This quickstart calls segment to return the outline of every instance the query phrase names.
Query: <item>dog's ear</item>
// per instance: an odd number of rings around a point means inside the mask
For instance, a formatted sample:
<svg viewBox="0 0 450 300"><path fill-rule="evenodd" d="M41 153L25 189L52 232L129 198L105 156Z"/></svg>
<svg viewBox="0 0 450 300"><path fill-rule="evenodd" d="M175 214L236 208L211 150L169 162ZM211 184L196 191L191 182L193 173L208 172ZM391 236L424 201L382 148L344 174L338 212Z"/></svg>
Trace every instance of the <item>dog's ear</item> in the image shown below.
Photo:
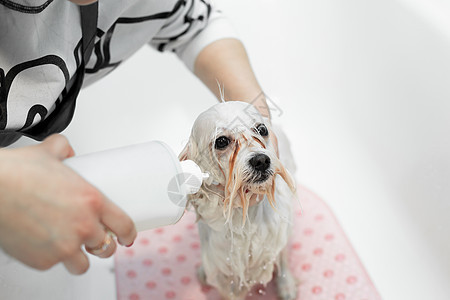
<svg viewBox="0 0 450 300"><path fill-rule="evenodd" d="M189 154L190 146L190 142L188 142L182 151L179 155L178 157L179 161L184 161L190 159Z"/></svg>
<svg viewBox="0 0 450 300"><path fill-rule="evenodd" d="M198 149L197 145L193 139L191 137L186 145L177 158L181 161L187 160L191 160L196 161L198 154Z"/></svg>

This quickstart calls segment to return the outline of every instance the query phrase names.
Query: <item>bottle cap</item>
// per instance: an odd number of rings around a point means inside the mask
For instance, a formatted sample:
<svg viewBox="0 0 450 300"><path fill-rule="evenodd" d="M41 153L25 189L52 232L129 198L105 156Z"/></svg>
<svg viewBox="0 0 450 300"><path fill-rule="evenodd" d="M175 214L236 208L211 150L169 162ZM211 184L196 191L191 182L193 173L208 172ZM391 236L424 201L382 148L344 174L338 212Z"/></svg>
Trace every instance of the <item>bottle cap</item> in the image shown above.
<svg viewBox="0 0 450 300"><path fill-rule="evenodd" d="M184 177L184 181L182 184L187 194L194 194L198 192L201 186L203 181L209 177L209 173L203 173L199 166L195 162L191 160L185 160L180 162L183 171Z"/></svg>

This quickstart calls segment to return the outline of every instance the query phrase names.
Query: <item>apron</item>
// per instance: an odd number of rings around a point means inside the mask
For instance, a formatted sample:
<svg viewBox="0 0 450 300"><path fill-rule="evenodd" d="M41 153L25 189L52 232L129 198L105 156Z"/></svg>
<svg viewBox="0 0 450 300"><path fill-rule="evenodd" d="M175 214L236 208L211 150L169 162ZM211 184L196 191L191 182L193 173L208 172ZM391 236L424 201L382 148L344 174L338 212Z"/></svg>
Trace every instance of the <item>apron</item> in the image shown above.
<svg viewBox="0 0 450 300"><path fill-rule="evenodd" d="M64 90L68 92L63 93L61 102L57 104L55 109L46 119L42 120L33 127L15 132L0 132L0 147L5 147L17 141L23 135L41 141L52 134L62 132L69 124L73 117L77 97L82 86L85 74L85 68L94 48L97 28L98 14L98 2L85 6L80 6L80 13L82 33L82 48L81 63L73 77L67 84Z"/></svg>

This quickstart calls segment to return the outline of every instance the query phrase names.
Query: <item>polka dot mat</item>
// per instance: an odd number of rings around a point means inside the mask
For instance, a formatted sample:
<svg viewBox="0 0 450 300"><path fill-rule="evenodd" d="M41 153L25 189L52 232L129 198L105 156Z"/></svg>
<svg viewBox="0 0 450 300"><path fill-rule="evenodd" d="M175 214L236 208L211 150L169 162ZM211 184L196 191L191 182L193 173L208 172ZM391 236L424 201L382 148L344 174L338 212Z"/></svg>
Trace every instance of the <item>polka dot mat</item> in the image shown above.
<svg viewBox="0 0 450 300"><path fill-rule="evenodd" d="M332 212L321 199L300 185L297 192L303 209L297 203L293 238L289 244L291 270L299 280L297 299L308 300L372 300L381 299L378 293ZM188 212L178 224L139 233L133 246L129 248L119 247L115 256L116 283L118 300L170 299L191 300L219 300L220 296L214 288L201 286L196 278L195 271L201 260L199 238L194 213ZM267 287L258 286L248 295L247 300L277 299L275 286L272 281Z"/></svg>

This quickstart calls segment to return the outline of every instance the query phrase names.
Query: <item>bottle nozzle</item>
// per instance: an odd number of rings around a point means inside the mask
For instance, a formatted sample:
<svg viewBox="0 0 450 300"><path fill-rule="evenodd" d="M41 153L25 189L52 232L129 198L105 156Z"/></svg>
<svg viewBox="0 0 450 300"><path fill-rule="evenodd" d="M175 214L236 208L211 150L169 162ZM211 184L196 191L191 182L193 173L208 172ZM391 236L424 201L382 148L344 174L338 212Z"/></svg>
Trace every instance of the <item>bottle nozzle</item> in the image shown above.
<svg viewBox="0 0 450 300"><path fill-rule="evenodd" d="M194 161L190 160L185 160L180 162L185 178L184 182L182 184L184 187L187 194L194 194L198 192L204 180L208 179L211 175L207 172L204 173L200 168Z"/></svg>

